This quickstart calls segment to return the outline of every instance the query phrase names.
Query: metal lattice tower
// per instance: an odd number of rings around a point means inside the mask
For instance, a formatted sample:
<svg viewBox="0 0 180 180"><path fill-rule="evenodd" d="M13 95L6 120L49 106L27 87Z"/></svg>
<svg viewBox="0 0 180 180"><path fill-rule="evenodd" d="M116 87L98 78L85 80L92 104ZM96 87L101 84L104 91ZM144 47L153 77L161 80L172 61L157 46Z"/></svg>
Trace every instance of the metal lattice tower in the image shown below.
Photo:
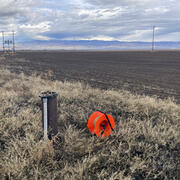
<svg viewBox="0 0 180 180"><path fill-rule="evenodd" d="M13 29L12 34L12 40L6 39L5 36L5 32L4 31L0 31L2 32L2 38L3 52L11 52L15 53L15 33ZM9 34L10 33L11 35L11 32L6 32Z"/></svg>

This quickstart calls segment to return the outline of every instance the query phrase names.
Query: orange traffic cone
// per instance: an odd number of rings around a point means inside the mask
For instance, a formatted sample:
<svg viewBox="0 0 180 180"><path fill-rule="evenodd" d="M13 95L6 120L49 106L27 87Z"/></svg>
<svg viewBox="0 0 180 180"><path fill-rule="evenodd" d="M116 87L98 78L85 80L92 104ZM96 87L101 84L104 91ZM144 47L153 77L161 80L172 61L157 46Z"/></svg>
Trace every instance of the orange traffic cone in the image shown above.
<svg viewBox="0 0 180 180"><path fill-rule="evenodd" d="M89 130L92 134L96 134L96 136L106 137L110 135L115 127L115 122L113 117L109 114L107 114L101 111L97 111L93 113L90 117L88 121L88 128Z"/></svg>

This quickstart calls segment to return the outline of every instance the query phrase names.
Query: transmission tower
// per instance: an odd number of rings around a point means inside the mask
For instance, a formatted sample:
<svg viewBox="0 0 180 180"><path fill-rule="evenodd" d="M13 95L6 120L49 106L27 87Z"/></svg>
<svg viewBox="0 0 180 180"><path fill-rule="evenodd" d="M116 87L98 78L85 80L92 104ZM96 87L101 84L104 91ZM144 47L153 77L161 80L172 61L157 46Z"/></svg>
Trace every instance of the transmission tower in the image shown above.
<svg viewBox="0 0 180 180"><path fill-rule="evenodd" d="M15 33L13 29L12 34L12 39L8 37L8 40L4 31L2 31L2 40L3 48L3 52L11 52L15 53ZM11 32L7 32L5 33L11 34Z"/></svg>

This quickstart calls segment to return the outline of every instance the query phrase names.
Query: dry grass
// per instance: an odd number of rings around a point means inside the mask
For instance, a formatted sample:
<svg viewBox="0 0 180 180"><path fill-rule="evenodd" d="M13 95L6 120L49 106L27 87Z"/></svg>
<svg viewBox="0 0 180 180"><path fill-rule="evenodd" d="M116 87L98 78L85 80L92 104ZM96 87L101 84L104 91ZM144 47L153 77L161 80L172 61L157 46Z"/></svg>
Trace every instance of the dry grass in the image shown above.
<svg viewBox="0 0 180 180"><path fill-rule="evenodd" d="M170 99L163 101L154 97L140 96L131 94L126 91L115 91L111 90L105 91L94 89L82 83L74 83L45 80L35 74L29 77L23 74L17 75L5 70L0 70L0 90L1 94L0 99L0 179L51 179L55 180L60 179L82 179L86 180L91 179L111 179L179 179L180 165L180 106L176 104ZM55 91L59 93L58 100L59 128L59 132L58 136L46 144L42 141L41 114L39 93L46 90ZM116 121L116 126L115 130L111 136L104 139L100 139L91 135L87 129L87 121L91 113L97 109L100 109L112 114ZM53 74L49 72L51 79Z"/></svg>

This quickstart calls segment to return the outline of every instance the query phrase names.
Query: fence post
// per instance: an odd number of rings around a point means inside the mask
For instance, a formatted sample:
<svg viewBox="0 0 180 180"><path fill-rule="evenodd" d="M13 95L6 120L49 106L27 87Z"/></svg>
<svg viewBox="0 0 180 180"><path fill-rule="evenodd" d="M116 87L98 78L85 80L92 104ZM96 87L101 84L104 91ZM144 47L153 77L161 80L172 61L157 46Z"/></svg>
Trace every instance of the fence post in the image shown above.
<svg viewBox="0 0 180 180"><path fill-rule="evenodd" d="M51 92L47 91L48 92L42 92L39 97L41 98L42 104L42 121L44 133L44 140L46 141L50 138L58 133L57 124L57 95L59 95L55 92Z"/></svg>

